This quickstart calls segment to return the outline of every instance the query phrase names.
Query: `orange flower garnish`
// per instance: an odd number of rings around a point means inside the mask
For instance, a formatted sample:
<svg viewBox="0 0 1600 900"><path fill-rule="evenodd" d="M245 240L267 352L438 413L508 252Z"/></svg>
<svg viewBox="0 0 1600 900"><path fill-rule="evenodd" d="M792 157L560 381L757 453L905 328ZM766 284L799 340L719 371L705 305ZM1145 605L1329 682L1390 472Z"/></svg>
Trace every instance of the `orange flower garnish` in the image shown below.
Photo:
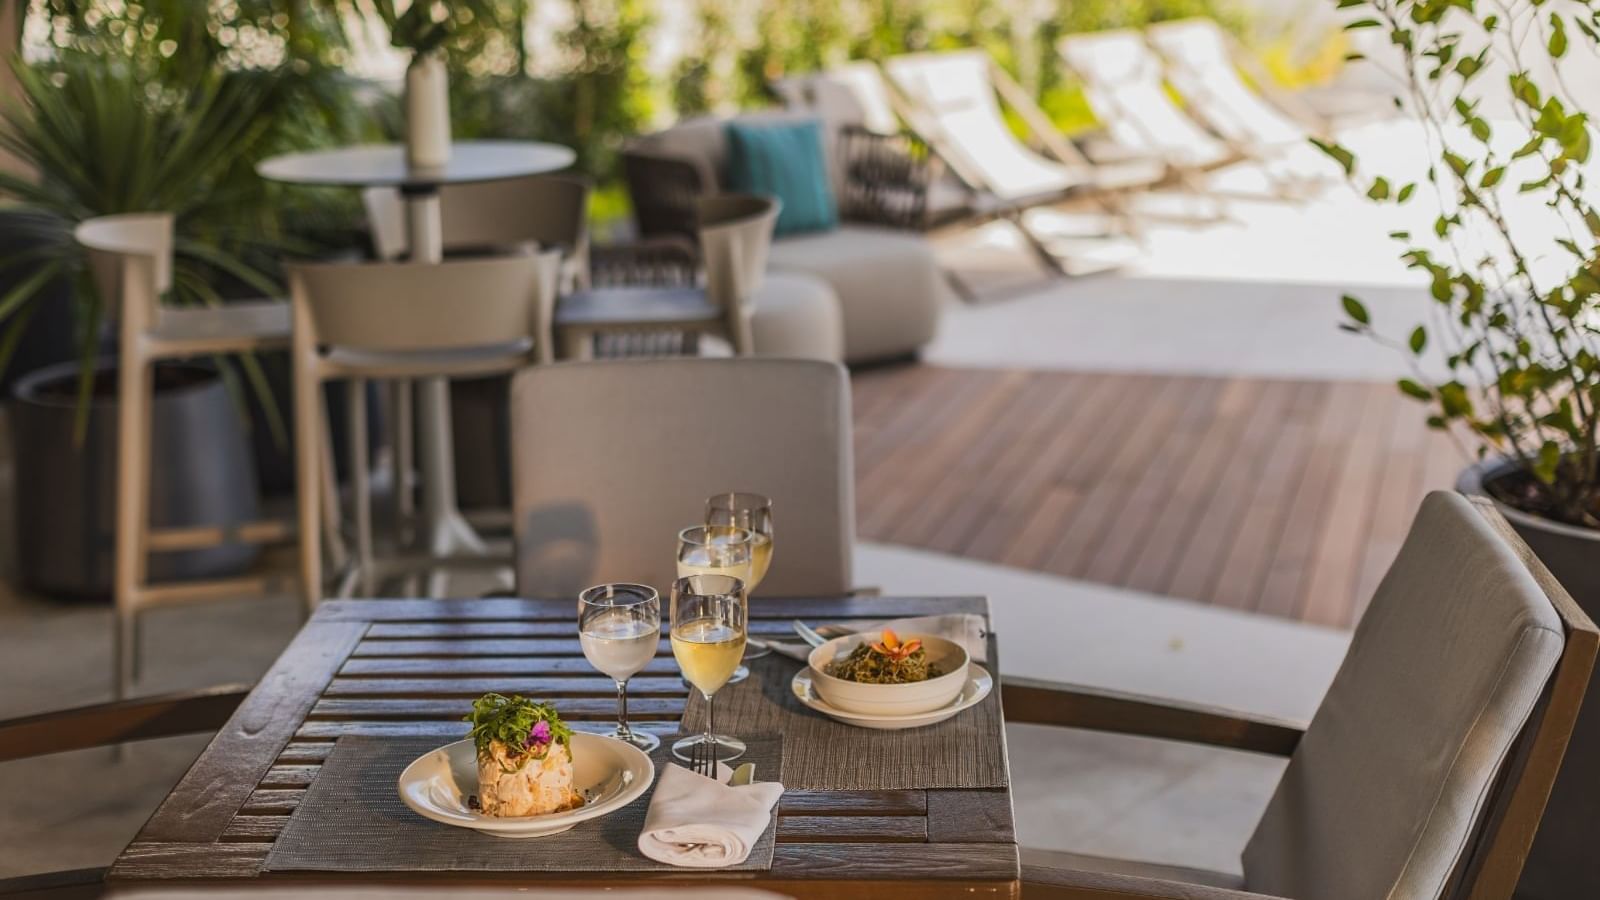
<svg viewBox="0 0 1600 900"><path fill-rule="evenodd" d="M921 648L922 644L920 640L914 639L902 643L893 630L884 629L879 642L870 645L872 650L890 658L893 662L902 662L917 650Z"/></svg>

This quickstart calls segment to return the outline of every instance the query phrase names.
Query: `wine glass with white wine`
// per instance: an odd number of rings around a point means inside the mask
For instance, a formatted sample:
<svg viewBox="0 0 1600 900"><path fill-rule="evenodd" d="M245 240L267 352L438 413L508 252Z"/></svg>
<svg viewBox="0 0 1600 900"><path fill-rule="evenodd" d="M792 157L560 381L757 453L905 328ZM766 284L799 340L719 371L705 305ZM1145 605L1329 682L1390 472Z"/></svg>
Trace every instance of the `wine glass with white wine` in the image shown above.
<svg viewBox="0 0 1600 900"><path fill-rule="evenodd" d="M656 654L660 639L661 613L659 594L654 588L641 584L618 583L598 585L584 590L579 596L579 621L580 643L589 663L616 682L618 702L618 724L610 736L649 752L661 742L655 735L631 729L628 722L626 683L647 666Z"/></svg>
<svg viewBox="0 0 1600 900"><path fill-rule="evenodd" d="M752 533L752 560L751 575L747 582L747 600L751 599L769 570L774 550L774 523L772 501L763 494L749 492L728 492L708 496L706 503L706 524L710 526L725 526L742 528ZM752 640L747 642L744 660L750 660L771 654L771 649L760 641Z"/></svg>
<svg viewBox="0 0 1600 900"><path fill-rule="evenodd" d="M715 733L712 715L713 697L730 679L744 650L747 625L746 593L742 579L720 574L694 574L676 579L671 590L671 647L685 679L702 694L706 705L704 733L683 738L671 745L674 755L683 760L691 760L694 747L708 743L712 745L711 757L719 761L734 760L745 752L746 744L737 738Z"/></svg>
<svg viewBox="0 0 1600 900"><path fill-rule="evenodd" d="M676 573L679 578L697 574L718 574L737 578L745 585L751 584L755 560L755 535L747 529L731 525L707 524L683 529L679 532L676 562ZM737 683L749 677L749 669L740 662L731 679L731 683Z"/></svg>

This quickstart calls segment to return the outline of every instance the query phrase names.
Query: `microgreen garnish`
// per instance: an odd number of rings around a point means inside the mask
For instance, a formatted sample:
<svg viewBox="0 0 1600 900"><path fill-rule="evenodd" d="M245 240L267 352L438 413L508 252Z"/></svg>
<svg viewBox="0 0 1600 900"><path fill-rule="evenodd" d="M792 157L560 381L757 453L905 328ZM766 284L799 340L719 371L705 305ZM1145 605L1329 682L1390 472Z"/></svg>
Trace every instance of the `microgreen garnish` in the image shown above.
<svg viewBox="0 0 1600 900"><path fill-rule="evenodd" d="M507 772L519 770L528 760L544 758L554 743L568 745L572 732L562 721L553 706L532 701L516 695L510 697L490 692L474 701L471 713L463 718L473 726L470 733L480 760L492 756L491 745L497 741L504 745L506 754L518 764Z"/></svg>

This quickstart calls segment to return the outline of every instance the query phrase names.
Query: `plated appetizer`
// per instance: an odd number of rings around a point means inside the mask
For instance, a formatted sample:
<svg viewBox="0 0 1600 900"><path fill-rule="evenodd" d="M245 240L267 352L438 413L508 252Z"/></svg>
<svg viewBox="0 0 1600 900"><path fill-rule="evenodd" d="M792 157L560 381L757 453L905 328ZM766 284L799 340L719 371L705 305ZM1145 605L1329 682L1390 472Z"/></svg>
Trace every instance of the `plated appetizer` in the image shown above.
<svg viewBox="0 0 1600 900"><path fill-rule="evenodd" d="M464 719L472 724L470 736L474 744L479 777L478 806L485 815L501 817L536 816L576 809L586 802L573 785L572 733L552 706L514 695L509 697L496 693L487 693L473 703L472 712Z"/></svg>
<svg viewBox="0 0 1600 900"><path fill-rule="evenodd" d="M902 642L893 630L884 629L878 642L860 643L846 657L832 661L825 668L826 674L841 680L870 684L903 684L920 682L939 677L943 674L939 666L930 664L927 652L921 640L915 639Z"/></svg>

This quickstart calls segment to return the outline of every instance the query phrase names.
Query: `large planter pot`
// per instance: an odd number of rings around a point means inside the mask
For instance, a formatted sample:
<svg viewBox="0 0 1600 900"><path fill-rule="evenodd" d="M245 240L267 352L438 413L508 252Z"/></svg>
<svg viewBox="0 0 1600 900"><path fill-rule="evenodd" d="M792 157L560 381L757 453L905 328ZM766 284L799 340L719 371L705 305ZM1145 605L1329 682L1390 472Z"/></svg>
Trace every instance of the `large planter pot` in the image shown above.
<svg viewBox="0 0 1600 900"><path fill-rule="evenodd" d="M28 589L54 598L103 599L110 596L113 557L117 435L116 363L104 361L99 368L83 441L75 439L77 363L50 366L21 378L11 392L9 410L15 472L15 508L19 577ZM259 499L252 455L235 405L216 371L196 364L164 364L157 367L152 419L151 521L156 527L239 523L259 517ZM150 555L148 573L152 582L237 575L254 561L259 550L245 544Z"/></svg>
<svg viewBox="0 0 1600 900"><path fill-rule="evenodd" d="M1600 853L1595 853L1595 835L1600 833L1600 671L1589 685L1577 723L1515 894L1521 900L1575 900L1600 897ZM1515 465L1505 459L1493 459L1465 470L1456 485L1463 493L1489 496L1511 525L1590 617L1600 622L1600 530L1578 528L1523 512L1495 499L1484 486L1515 471Z"/></svg>
<svg viewBox="0 0 1600 900"><path fill-rule="evenodd" d="M0 396L8 395L13 384L24 375L52 364L80 359L81 346L77 330L78 318L72 278L59 275L42 286L30 305L33 311L12 354L0 376ZM0 215L0 245L8 253L20 253L38 248L43 240L35 223L51 218L28 210L13 208ZM13 265L0 270L0 296L4 296L37 274L37 266ZM103 328L96 338L98 353L106 353L114 350L114 337L109 328Z"/></svg>
<svg viewBox="0 0 1600 900"><path fill-rule="evenodd" d="M1466 469L1458 479L1457 489L1465 494L1488 496L1513 527L1592 618L1600 622L1600 530L1572 526L1521 511L1498 500L1484 486L1516 471L1515 463L1505 459L1491 459Z"/></svg>

